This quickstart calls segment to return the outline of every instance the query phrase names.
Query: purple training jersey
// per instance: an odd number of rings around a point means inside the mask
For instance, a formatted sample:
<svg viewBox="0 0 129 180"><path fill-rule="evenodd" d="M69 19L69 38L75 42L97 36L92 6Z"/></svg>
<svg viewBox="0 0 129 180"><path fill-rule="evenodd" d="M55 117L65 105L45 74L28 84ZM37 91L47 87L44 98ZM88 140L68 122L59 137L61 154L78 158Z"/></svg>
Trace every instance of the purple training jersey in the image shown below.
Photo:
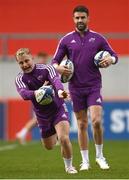
<svg viewBox="0 0 129 180"><path fill-rule="evenodd" d="M101 88L101 75L99 69L94 63L94 57L96 53L102 50L108 51L111 55L115 57L117 63L118 58L116 54L110 46L106 39L101 35L98 33L94 32L90 30L86 30L83 37L80 36L79 32L75 31L69 33L64 36L60 41L51 64L57 63L59 64L64 57L66 55L68 59L70 59L74 64L74 70L75 68L74 74L69 84L69 88L71 92L74 88L89 88L93 87L97 88Z"/></svg>
<svg viewBox="0 0 129 180"><path fill-rule="evenodd" d="M36 64L34 68L31 73L26 73L20 72L17 76L15 81L18 93L21 95L24 100L31 100L33 104L35 113L36 113L37 119L40 120L48 121L54 114L58 112L58 108L64 103L64 100L59 98L57 92L60 89L64 90L63 89L63 85L61 84L59 76L55 70L53 66L49 65L40 64ZM49 81L49 82L53 87L55 91L55 94L54 99L52 103L48 105L41 105L38 103L37 103L35 98L34 91L38 89L43 85L45 81Z"/></svg>

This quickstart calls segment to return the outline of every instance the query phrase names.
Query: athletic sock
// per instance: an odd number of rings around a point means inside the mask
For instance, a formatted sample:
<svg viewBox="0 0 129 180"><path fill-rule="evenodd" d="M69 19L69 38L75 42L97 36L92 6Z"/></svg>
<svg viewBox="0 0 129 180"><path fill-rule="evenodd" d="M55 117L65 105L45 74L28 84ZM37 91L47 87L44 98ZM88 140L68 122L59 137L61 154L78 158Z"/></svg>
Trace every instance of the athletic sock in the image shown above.
<svg viewBox="0 0 129 180"><path fill-rule="evenodd" d="M63 158L65 166L65 168L73 167L72 166L72 158L66 159L67 158Z"/></svg>
<svg viewBox="0 0 129 180"><path fill-rule="evenodd" d="M27 128L23 128L18 134L21 138L25 138L26 136L28 131Z"/></svg>
<svg viewBox="0 0 129 180"><path fill-rule="evenodd" d="M103 156L103 144L99 145L95 144L96 152L96 158L104 157Z"/></svg>
<svg viewBox="0 0 129 180"><path fill-rule="evenodd" d="M89 162L89 151L87 150L81 150L80 153L81 151L82 161L83 162L86 163L84 162Z"/></svg>

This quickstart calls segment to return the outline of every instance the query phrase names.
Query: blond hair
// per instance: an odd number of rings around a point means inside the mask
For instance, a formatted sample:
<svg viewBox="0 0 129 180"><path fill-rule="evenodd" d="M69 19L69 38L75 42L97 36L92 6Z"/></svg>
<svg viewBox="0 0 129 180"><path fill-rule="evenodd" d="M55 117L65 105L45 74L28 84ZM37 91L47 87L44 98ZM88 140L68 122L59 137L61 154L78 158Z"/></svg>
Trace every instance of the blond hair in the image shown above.
<svg viewBox="0 0 129 180"><path fill-rule="evenodd" d="M19 48L15 54L16 60L17 60L21 57L27 55L31 55L31 53L29 49L30 48L20 48L20 50Z"/></svg>

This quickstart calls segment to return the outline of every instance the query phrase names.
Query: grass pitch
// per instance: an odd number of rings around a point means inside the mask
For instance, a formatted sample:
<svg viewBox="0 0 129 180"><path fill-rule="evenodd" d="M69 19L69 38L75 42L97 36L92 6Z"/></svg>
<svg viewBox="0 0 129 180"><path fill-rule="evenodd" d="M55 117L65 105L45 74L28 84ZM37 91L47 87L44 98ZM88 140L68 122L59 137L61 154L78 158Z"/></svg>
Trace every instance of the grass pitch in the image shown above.
<svg viewBox="0 0 129 180"><path fill-rule="evenodd" d="M110 170L101 170L95 163L95 152L93 142L90 143L90 155L91 169L88 171L82 171L77 174L73 175L66 174L64 170L64 166L63 161L60 155L60 146L56 146L53 150L49 151L42 148L41 142L31 142L26 145L22 146L17 143L12 143L4 142L0 141L0 178L3 179L60 179L129 179L129 141L105 141L104 146L104 153L111 167ZM75 166L79 169L79 165L81 161L81 158L77 142L72 141L74 157L73 160Z"/></svg>

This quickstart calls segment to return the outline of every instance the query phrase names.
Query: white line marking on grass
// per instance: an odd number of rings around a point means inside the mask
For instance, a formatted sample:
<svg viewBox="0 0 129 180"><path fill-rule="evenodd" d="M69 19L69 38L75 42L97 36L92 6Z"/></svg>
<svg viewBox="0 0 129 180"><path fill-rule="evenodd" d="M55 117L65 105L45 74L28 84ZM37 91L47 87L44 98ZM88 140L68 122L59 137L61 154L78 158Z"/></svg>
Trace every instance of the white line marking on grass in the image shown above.
<svg viewBox="0 0 129 180"><path fill-rule="evenodd" d="M0 146L0 152L3 151L12 150L19 146L25 147L31 145L29 146L34 145L38 143L36 141L32 141L32 142L24 144L25 145L17 144L13 144Z"/></svg>
<svg viewBox="0 0 129 180"><path fill-rule="evenodd" d="M11 150L15 149L18 145L17 144L14 144L10 145L0 146L0 151Z"/></svg>

